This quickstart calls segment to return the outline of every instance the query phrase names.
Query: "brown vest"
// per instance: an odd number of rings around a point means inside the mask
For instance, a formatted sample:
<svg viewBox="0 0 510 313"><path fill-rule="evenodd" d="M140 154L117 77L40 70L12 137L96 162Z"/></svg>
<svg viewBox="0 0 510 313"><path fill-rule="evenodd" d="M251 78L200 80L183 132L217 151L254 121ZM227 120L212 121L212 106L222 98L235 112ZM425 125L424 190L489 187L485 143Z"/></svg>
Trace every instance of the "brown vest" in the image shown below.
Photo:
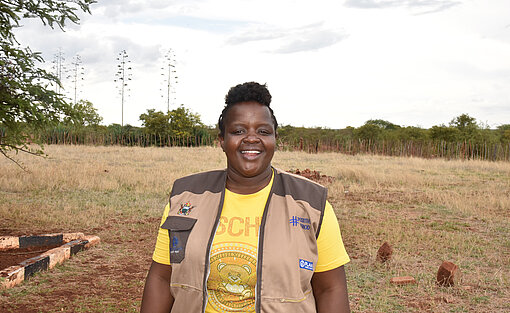
<svg viewBox="0 0 510 313"><path fill-rule="evenodd" d="M283 312L317 312L311 286L311 280L318 259L317 242L326 202L327 190L320 185L298 176L275 169L274 181L262 217L259 234L255 303L256 313ZM171 283L171 292L175 300L172 310L173 313L204 312L207 302L207 281L210 270L209 265L209 256L214 236L218 226L223 205L226 176L226 170L220 170L196 174L178 179L174 183L170 198L170 213L162 227L169 230L170 240L170 260L172 268Z"/></svg>

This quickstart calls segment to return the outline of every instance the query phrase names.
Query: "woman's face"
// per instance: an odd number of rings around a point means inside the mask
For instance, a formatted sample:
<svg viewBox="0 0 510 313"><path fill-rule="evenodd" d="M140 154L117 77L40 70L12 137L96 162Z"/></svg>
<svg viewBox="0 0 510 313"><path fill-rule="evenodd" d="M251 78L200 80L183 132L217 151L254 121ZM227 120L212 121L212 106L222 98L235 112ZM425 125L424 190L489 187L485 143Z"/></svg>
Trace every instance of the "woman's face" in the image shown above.
<svg viewBox="0 0 510 313"><path fill-rule="evenodd" d="M254 102L243 102L234 105L227 113L225 121L225 129L224 138L219 138L221 146L226 155L227 159L228 170L233 171L237 174L243 177L254 177L262 174L269 168L274 152L276 144L276 134L270 112L267 106Z"/></svg>

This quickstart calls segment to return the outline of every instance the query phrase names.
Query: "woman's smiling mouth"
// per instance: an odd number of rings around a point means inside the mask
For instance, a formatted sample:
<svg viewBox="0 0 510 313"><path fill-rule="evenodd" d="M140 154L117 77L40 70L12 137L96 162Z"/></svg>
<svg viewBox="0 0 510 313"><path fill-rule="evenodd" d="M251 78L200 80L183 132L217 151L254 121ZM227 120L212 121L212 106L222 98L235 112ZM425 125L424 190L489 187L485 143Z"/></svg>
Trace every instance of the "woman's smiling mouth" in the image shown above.
<svg viewBox="0 0 510 313"><path fill-rule="evenodd" d="M242 153L243 158L250 160L256 159L262 152L258 150L241 150L241 155Z"/></svg>

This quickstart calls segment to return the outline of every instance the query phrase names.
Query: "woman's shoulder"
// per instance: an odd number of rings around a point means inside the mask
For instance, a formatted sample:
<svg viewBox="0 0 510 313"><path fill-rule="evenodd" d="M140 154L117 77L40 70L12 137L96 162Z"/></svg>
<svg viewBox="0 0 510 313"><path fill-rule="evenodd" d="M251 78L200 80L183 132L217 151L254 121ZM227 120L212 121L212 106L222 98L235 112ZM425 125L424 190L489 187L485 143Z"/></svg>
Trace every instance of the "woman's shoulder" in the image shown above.
<svg viewBox="0 0 510 313"><path fill-rule="evenodd" d="M218 170L214 170L196 173L191 174L180 178L174 181L172 191L172 195L179 194L185 191L189 191L193 193L202 193L206 191L216 192L220 192L225 188L226 170L224 169L220 169Z"/></svg>
<svg viewBox="0 0 510 313"><path fill-rule="evenodd" d="M275 184L274 193L284 196L288 195L297 200L302 200L308 202L313 207L322 211L325 206L327 195L327 188L317 183L302 176L291 173L275 168Z"/></svg>

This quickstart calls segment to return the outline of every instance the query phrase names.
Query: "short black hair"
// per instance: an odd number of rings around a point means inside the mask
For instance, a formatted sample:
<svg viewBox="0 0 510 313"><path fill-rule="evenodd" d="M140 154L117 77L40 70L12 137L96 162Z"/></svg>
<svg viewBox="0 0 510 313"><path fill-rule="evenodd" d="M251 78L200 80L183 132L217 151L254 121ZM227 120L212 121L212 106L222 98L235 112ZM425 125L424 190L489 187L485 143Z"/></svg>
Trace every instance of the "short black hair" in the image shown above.
<svg viewBox="0 0 510 313"><path fill-rule="evenodd" d="M274 126L275 132L278 125L272 109L270 105L272 97L267 88L266 84L260 84L256 82L248 82L231 87L225 98L225 105L218 120L219 135L224 138L225 130L225 119L230 108L239 103L253 101L259 103L268 107Z"/></svg>

